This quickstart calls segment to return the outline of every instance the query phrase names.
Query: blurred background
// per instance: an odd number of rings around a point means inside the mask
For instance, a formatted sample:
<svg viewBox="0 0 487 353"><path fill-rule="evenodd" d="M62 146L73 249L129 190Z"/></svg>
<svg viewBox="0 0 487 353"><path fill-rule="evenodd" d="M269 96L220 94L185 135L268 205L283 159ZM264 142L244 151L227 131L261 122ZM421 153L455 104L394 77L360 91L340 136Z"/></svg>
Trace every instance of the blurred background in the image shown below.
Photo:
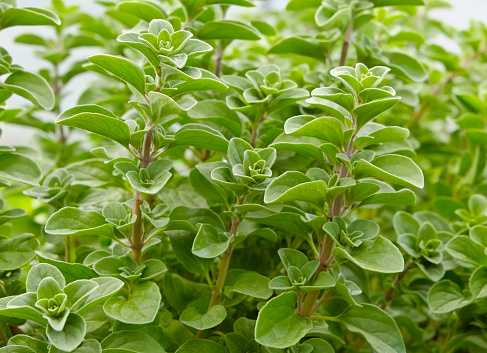
<svg viewBox="0 0 487 353"><path fill-rule="evenodd" d="M32 47L13 42L15 38L21 34L35 32L43 37L54 33L54 29L47 27L16 27L8 28L0 32L0 46L6 48L13 58L13 62L22 66L30 71L37 71L45 66L46 62L36 57L32 51ZM484 21L487 13L487 0L449 0L452 7L434 10L431 15L437 19L460 29L467 28L471 19ZM36 130L26 127L2 124L2 134L0 138L0 145L27 145ZM97 74L87 73L76 77L70 82L67 88L68 94L64 100L61 111L75 105L79 96ZM65 0L66 5L79 5L84 12L95 15L100 15L103 11L103 7L97 4L95 0ZM283 10L289 0L269 0L267 1L256 1L258 7L244 10L247 14L265 9ZM100 48L77 48L66 64L77 61L95 53L99 52ZM52 0L18 0L18 7L26 7L30 6L41 7L49 6ZM454 52L458 52L457 45L446 38L436 38L437 42ZM8 100L7 107L16 107L29 103L21 97L14 96ZM230 12L229 16L241 17L241 9L236 7L237 11Z"/></svg>

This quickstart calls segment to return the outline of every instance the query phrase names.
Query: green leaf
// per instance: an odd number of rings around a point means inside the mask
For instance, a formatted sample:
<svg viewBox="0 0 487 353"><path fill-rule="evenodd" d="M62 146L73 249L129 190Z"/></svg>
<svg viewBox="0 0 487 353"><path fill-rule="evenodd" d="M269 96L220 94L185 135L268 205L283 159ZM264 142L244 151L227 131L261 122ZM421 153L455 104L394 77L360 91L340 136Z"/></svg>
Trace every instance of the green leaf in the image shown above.
<svg viewBox="0 0 487 353"><path fill-rule="evenodd" d="M331 143L340 149L343 144L343 127L341 122L335 118L329 117L316 118L313 116L302 115L293 117L287 120L284 127L285 133L295 136L308 136L320 139L326 142Z"/></svg>
<svg viewBox="0 0 487 353"><path fill-rule="evenodd" d="M325 160L324 155L319 146L323 144L321 141L315 138L304 136L293 136L287 135L283 133L276 138L269 146L279 150L292 151L309 157L318 160L320 163L325 164Z"/></svg>
<svg viewBox="0 0 487 353"><path fill-rule="evenodd" d="M149 22L154 19L163 19L167 17L165 11L158 5L148 1L125 1L117 4L117 10L130 14L139 18L147 22Z"/></svg>
<svg viewBox="0 0 487 353"><path fill-rule="evenodd" d="M157 341L155 341L152 337L145 333L140 331L119 331L111 334L102 341L101 343L104 353L127 353L131 352L138 353L165 353L165 351Z"/></svg>
<svg viewBox="0 0 487 353"><path fill-rule="evenodd" d="M354 147L361 148L377 144L391 142L404 141L409 135L409 131L408 129L395 126L386 127L379 124L373 123L368 123L363 127L357 135L358 136L354 143Z"/></svg>
<svg viewBox="0 0 487 353"><path fill-rule="evenodd" d="M164 288L165 301L179 313L186 309L189 304L195 300L204 297L211 296L211 292L209 286L206 284L193 282L185 279L177 275L167 272L163 278L162 288Z"/></svg>
<svg viewBox="0 0 487 353"><path fill-rule="evenodd" d="M242 132L242 126L240 118L236 112L228 108L228 106L223 102L215 100L204 100L199 102L187 113L192 119L209 121L219 125L225 128L236 136L240 136Z"/></svg>
<svg viewBox="0 0 487 353"><path fill-rule="evenodd" d="M118 298L111 298L106 301L103 308L108 317L129 324L144 324L152 322L154 320L159 308L161 300L161 294L158 287L155 283L148 281L144 281L136 284L130 288L128 298L116 297Z"/></svg>
<svg viewBox="0 0 487 353"><path fill-rule="evenodd" d="M3 84L0 82L0 87L3 86L8 90L31 101L35 106L41 109L51 110L55 104L55 99L54 94L48 82L39 75L25 71L16 71L7 77Z"/></svg>
<svg viewBox="0 0 487 353"><path fill-rule="evenodd" d="M90 268L78 263L67 263L63 261L55 260L48 257L44 254L38 251L36 251L38 258L40 263L46 263L55 266L63 275L67 283L70 283L77 280L82 279L91 279L97 277L96 273Z"/></svg>
<svg viewBox="0 0 487 353"><path fill-rule="evenodd" d="M315 14L315 21L318 27L320 27L324 30L329 30L335 28L337 28L344 32L349 24L352 20L352 11L350 7L345 7L337 9L337 11L330 11L330 8L323 6L321 6Z"/></svg>
<svg viewBox="0 0 487 353"><path fill-rule="evenodd" d="M97 212L93 211L87 211L72 207L65 207L50 216L46 223L45 230L48 234L67 236L97 235L111 238L113 233L113 227L107 223L104 216Z"/></svg>
<svg viewBox="0 0 487 353"><path fill-rule="evenodd" d="M62 331L58 331L54 330L51 326L48 326L46 330L46 334L49 339L56 348L69 352L73 350L80 345L83 340L86 333L86 323L83 318L79 315L75 313L70 313Z"/></svg>
<svg viewBox="0 0 487 353"><path fill-rule="evenodd" d="M269 49L268 54L292 54L301 55L309 57L316 59L320 61L325 61L325 57L320 46L313 42L304 38L295 37L291 37L283 40L279 42L273 46Z"/></svg>
<svg viewBox="0 0 487 353"><path fill-rule="evenodd" d="M485 112L487 109L487 105L482 99L475 95L465 94L457 94L455 95L458 101L469 111L473 113L477 113L481 114Z"/></svg>
<svg viewBox="0 0 487 353"><path fill-rule="evenodd" d="M420 226L419 222L412 216L408 213L401 211L395 214L393 218L393 223L394 229L397 235L410 234L416 235L419 232Z"/></svg>
<svg viewBox="0 0 487 353"><path fill-rule="evenodd" d="M223 185L234 192L238 196L242 195L248 191L248 187L243 184L239 184L237 180L229 167L220 167L213 170L211 174L212 180L218 183Z"/></svg>
<svg viewBox="0 0 487 353"><path fill-rule="evenodd" d="M39 242L32 234L25 234L17 236L13 238L8 238L0 237L0 247L2 250L0 253L0 271L7 271L22 267L30 262L35 256L35 252L39 247Z"/></svg>
<svg viewBox="0 0 487 353"><path fill-rule="evenodd" d="M37 352L27 347L18 345L10 345L2 348L0 348L0 353L37 353Z"/></svg>
<svg viewBox="0 0 487 353"><path fill-rule="evenodd" d="M293 212L282 212L278 213L262 212L253 212L246 215L246 219L250 220L254 222L260 223L274 227L289 232L294 233L298 235L307 234L311 230L301 217L301 215Z"/></svg>
<svg viewBox="0 0 487 353"><path fill-rule="evenodd" d="M84 342L73 351L70 353L102 353L102 348L100 344L97 340L93 339L89 339L84 341L82 341ZM48 353L66 353L66 352L57 348L53 346L52 345Z"/></svg>
<svg viewBox="0 0 487 353"><path fill-rule="evenodd" d="M310 318L302 317L296 314L297 296L295 292L288 292L280 295L268 301L264 307L260 311L257 320L255 330L255 338L258 343L267 347L278 348L287 348L296 344L301 338L305 336L307 332L313 328L313 324Z"/></svg>
<svg viewBox="0 0 487 353"><path fill-rule="evenodd" d="M68 300L71 304L71 310L74 311L85 301L83 300L99 286L96 282L88 280L80 279L81 280L76 280L70 283L65 287L63 291L68 296Z"/></svg>
<svg viewBox="0 0 487 353"><path fill-rule="evenodd" d="M5 297L0 299L0 315L8 317L21 319L24 320L31 320L45 326L49 323L47 321L43 316L38 310L34 308L37 300L36 293L25 293L15 297Z"/></svg>
<svg viewBox="0 0 487 353"><path fill-rule="evenodd" d="M397 155L383 155L372 161L372 163L362 159L355 165L354 171L356 178L373 177L382 180L386 182L403 186L422 189L424 186L424 178L421 169L408 157Z"/></svg>
<svg viewBox="0 0 487 353"><path fill-rule="evenodd" d="M106 54L96 54L98 55L93 55L87 58L90 62L99 66L132 86L143 95L145 95L145 75L143 70L134 62L125 58Z"/></svg>
<svg viewBox="0 0 487 353"><path fill-rule="evenodd" d="M16 153L7 153L3 154L0 154L0 178L2 178L27 184L37 186L42 178L42 172L38 165L34 161L27 157Z"/></svg>
<svg viewBox="0 0 487 353"><path fill-rule="evenodd" d="M487 267L482 266L475 270L472 274L469 280L469 287L472 294L476 299L487 297Z"/></svg>
<svg viewBox="0 0 487 353"><path fill-rule="evenodd" d="M155 167L155 163L151 163L149 167L145 169L149 177L149 184L147 180L141 179L141 173L134 171L130 171L126 173L126 177L133 188L143 194L154 195L158 193L164 187L171 177L173 175L167 170L163 170L161 171L151 167Z"/></svg>
<svg viewBox="0 0 487 353"><path fill-rule="evenodd" d="M173 100L173 98L159 92L149 92L148 97L150 105L150 118L153 123L158 123L162 124L174 117L182 114L193 107L196 102L195 100L187 101L188 104L178 104L182 101L177 102ZM182 102L186 103L186 101Z"/></svg>
<svg viewBox="0 0 487 353"><path fill-rule="evenodd" d="M459 236L454 237L447 243L446 248L447 252L454 258L459 260L465 262L478 266L487 266L486 247L477 243L467 236L463 236L459 235Z"/></svg>
<svg viewBox="0 0 487 353"><path fill-rule="evenodd" d="M194 328L198 330L204 330L212 328L218 326L227 317L227 312L225 308L221 305L215 305L209 308L210 298L201 298L191 303L181 314L180 319L181 323Z"/></svg>
<svg viewBox="0 0 487 353"><path fill-rule="evenodd" d="M246 272L239 275L235 282L230 286L226 286L224 290L226 295L230 297L232 296L234 292L244 294L253 297L263 299L267 299L272 296L273 292L269 287L270 280L266 277L259 274L255 272Z"/></svg>
<svg viewBox="0 0 487 353"><path fill-rule="evenodd" d="M255 28L257 28L260 33L266 36L272 36L276 34L276 30L271 25L266 22L262 21L251 21L251 25Z"/></svg>
<svg viewBox="0 0 487 353"><path fill-rule="evenodd" d="M356 120L356 124L359 129L363 126L368 122L394 106L400 101L400 97L392 97L390 98L385 98L362 104L355 108L352 112Z"/></svg>
<svg viewBox="0 0 487 353"><path fill-rule="evenodd" d="M254 7L255 5L253 0L207 0L206 3L209 4L215 4L232 5L248 7Z"/></svg>
<svg viewBox="0 0 487 353"><path fill-rule="evenodd" d="M442 281L435 283L428 292L427 299L429 306L433 312L438 313L447 313L453 311L469 304L472 298L465 298L464 294L460 289L457 284L449 280L442 280Z"/></svg>
<svg viewBox="0 0 487 353"><path fill-rule="evenodd" d="M226 153L228 148L228 140L217 130L205 125L190 123L183 126L174 136L175 142L170 145L169 148L184 146L192 146L206 149L222 153Z"/></svg>
<svg viewBox="0 0 487 353"><path fill-rule="evenodd" d="M32 349L35 353L48 353L49 347L48 349L49 345L48 343L32 337L24 334L19 334L10 338L8 342L8 346L15 345L28 347Z"/></svg>
<svg viewBox="0 0 487 353"><path fill-rule="evenodd" d="M333 102L339 105L345 109L350 112L354 109L355 103L353 95L342 90L337 88L327 88L322 87L312 90L312 96L325 99Z"/></svg>
<svg viewBox="0 0 487 353"><path fill-rule="evenodd" d="M300 269L308 263L308 259L306 255L305 255L300 251L295 249L289 248L282 248L278 250L278 254L286 270L287 271L290 266L294 266Z"/></svg>
<svg viewBox="0 0 487 353"><path fill-rule="evenodd" d="M203 197L204 197L208 204L212 206L221 205L229 205L235 197L233 192L225 188L221 187L211 179L211 171L217 167L226 166L226 163L222 162L212 162L198 165L190 173L189 179L193 189Z"/></svg>
<svg viewBox="0 0 487 353"><path fill-rule="evenodd" d="M264 199L264 203L274 203L290 201L304 201L312 203L316 205L322 209L324 207L327 184L321 180L312 181L308 176L300 172L289 171L275 179L270 183L265 192Z"/></svg>
<svg viewBox="0 0 487 353"><path fill-rule="evenodd" d="M86 297L83 304L81 308L77 310L77 314L83 315L97 305L102 303L106 300L114 295L124 286L124 282L118 279L110 277L91 278L91 281L95 282L99 286Z"/></svg>
<svg viewBox="0 0 487 353"><path fill-rule="evenodd" d="M322 289L334 287L336 284L336 282L332 275L328 273L324 272L320 272L316 279L309 284L304 286L300 286L299 288L304 291L320 290Z"/></svg>
<svg viewBox="0 0 487 353"><path fill-rule="evenodd" d="M226 251L228 247L230 242L230 238L227 234L219 232L216 228L209 224L202 224L199 229L194 241L192 248L192 252L196 255L203 258L213 258L217 257L222 254Z"/></svg>
<svg viewBox="0 0 487 353"><path fill-rule="evenodd" d="M192 339L185 342L177 349L176 353L192 353L196 352L201 353L228 353L228 349L224 347L213 341L208 340L196 339Z"/></svg>
<svg viewBox="0 0 487 353"><path fill-rule="evenodd" d="M209 91L222 92L228 89L228 86L221 82L217 77L210 73L201 69L202 73L202 77L198 79L179 83L173 86L172 88L176 88L178 90L174 93L177 97L186 93L197 91Z"/></svg>
<svg viewBox="0 0 487 353"><path fill-rule="evenodd" d="M194 255L191 250L195 235L188 231L170 231L166 233L170 236L169 237L173 253L177 260L184 265L184 266L189 272L196 273L204 274L208 273L210 266L213 262L212 259L205 259Z"/></svg>
<svg viewBox="0 0 487 353"><path fill-rule="evenodd" d="M26 288L27 292L31 292L36 293L40 283L43 279L47 277L51 277L57 281L60 287L60 288L64 288L66 283L63 274L57 268L52 265L48 264L38 264L31 268L31 269L27 275L26 284Z"/></svg>
<svg viewBox="0 0 487 353"><path fill-rule="evenodd" d="M60 114L56 119L56 123L62 125L79 128L101 135L121 144L126 147L128 147L130 143L130 130L128 126L124 121L119 119L110 111L100 106L91 104L73 107Z"/></svg>
<svg viewBox="0 0 487 353"><path fill-rule="evenodd" d="M212 40L216 39L225 40L232 40L236 39L249 40L258 40L261 38L257 30L250 26L240 22L224 20L222 21L210 21L206 23L199 29L198 33L198 37L204 40Z"/></svg>
<svg viewBox="0 0 487 353"><path fill-rule="evenodd" d="M422 64L413 57L403 53L395 52L383 52L386 59L383 63L387 66L392 67L392 73L399 77L407 80L411 80L415 82L422 82L428 78L428 73Z"/></svg>
<svg viewBox="0 0 487 353"><path fill-rule="evenodd" d="M366 181L372 183L374 183L380 187L379 191L373 195L368 197L361 202L360 205L361 206L373 204L393 204L410 205L414 205L416 201L416 196L412 191L408 189L404 189L397 191L387 183L377 180L369 179L365 179L361 182Z"/></svg>
<svg viewBox="0 0 487 353"><path fill-rule="evenodd" d="M0 29L14 26L29 25L46 25L54 26L62 24L59 18L55 13L44 9L31 7L18 8L12 7L6 9L3 13L0 18Z"/></svg>
<svg viewBox="0 0 487 353"><path fill-rule="evenodd" d="M340 122L345 123L349 118L349 113L346 109L330 100L320 98L316 97L312 97L305 100L310 106L312 108L319 108L329 115L331 115L340 121Z"/></svg>
<svg viewBox="0 0 487 353"><path fill-rule="evenodd" d="M363 241L361 245L354 247L349 250L336 247L334 251L337 257L347 259L364 269L384 273L395 273L403 271L404 267L404 261L401 253L397 247L389 240L379 235L375 239Z"/></svg>
<svg viewBox="0 0 487 353"><path fill-rule="evenodd" d="M367 182L359 182L349 190L347 194L346 193L347 199L351 203L364 200L373 195L380 190L380 186L376 184Z"/></svg>
<svg viewBox="0 0 487 353"><path fill-rule="evenodd" d="M420 6L425 5L424 1L422 0L370 0L374 5L374 7L389 6Z"/></svg>
<svg viewBox="0 0 487 353"><path fill-rule="evenodd" d="M335 319L344 324L346 328L352 332L357 333L364 337L367 341L377 353L406 353L406 350L401 333L396 323L386 312L371 304L362 304L362 306L350 306L341 314Z"/></svg>
<svg viewBox="0 0 487 353"><path fill-rule="evenodd" d="M334 353L335 351L333 347L330 343L329 343L323 339L317 338L312 338L310 339L305 341L303 345L309 345L313 347L313 351L311 352L320 353Z"/></svg>
<svg viewBox="0 0 487 353"><path fill-rule="evenodd" d="M286 8L286 10L294 11L298 11L309 8L317 8L322 4L322 0L290 0Z"/></svg>

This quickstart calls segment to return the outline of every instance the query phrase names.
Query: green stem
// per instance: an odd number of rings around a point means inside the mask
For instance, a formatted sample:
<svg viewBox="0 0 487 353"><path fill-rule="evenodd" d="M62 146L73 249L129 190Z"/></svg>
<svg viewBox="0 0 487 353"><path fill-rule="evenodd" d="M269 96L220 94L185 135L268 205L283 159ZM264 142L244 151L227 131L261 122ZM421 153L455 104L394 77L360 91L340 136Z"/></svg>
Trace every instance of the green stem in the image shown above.
<svg viewBox="0 0 487 353"><path fill-rule="evenodd" d="M221 296L221 292L225 282L234 248L235 244L235 239L237 231L238 226L240 222L237 217L232 217L230 228L231 240L230 244L228 248L225 252L221 262L220 263L220 270L214 290L212 292L212 297L209 305L208 310L217 304ZM196 334L195 338L202 338L204 334L205 330L201 330ZM240 204L240 202L237 203Z"/></svg>
<svg viewBox="0 0 487 353"><path fill-rule="evenodd" d="M65 260L67 263L71 263L74 262L72 257L73 249L73 240L71 236L66 236L64 240L65 242Z"/></svg>
<svg viewBox="0 0 487 353"><path fill-rule="evenodd" d="M320 264L315 274L315 278L320 273L328 269L335 257L333 254L334 241L330 236L326 235L320 246L319 258ZM308 292L303 305L302 316L307 317L311 317L327 299L326 292L317 304L316 302L319 298L320 290ZM329 210L329 217L331 221L336 216L340 217L344 211L343 204L344 193L341 193L334 201L331 208ZM350 158L353 153L353 145L357 132L356 130L352 137L346 151L346 155ZM339 173L339 179L345 178L348 174L348 169L345 164L342 164ZM353 122L352 127L355 127L355 122Z"/></svg>
<svg viewBox="0 0 487 353"><path fill-rule="evenodd" d="M8 338L5 332L4 331L4 326L6 329L7 325L5 323L4 325L0 325L0 339L2 343L6 345L8 341Z"/></svg>
<svg viewBox="0 0 487 353"><path fill-rule="evenodd" d="M144 200L143 195L139 191L135 191L134 196L134 201L133 212L136 216L136 220L132 228L132 236L131 241L132 257L135 262L140 265L142 260L142 250L144 246L144 235L143 231L141 206ZM146 134L144 138L144 142L142 152L140 159L140 168L146 168L150 164L151 160L151 155L152 139L153 131L151 128Z"/></svg>
<svg viewBox="0 0 487 353"><path fill-rule="evenodd" d="M134 194L134 205L133 212L136 216L136 220L133 226L132 231L131 247L132 251L132 257L135 262L140 265L141 261L143 244L142 220L141 207L143 200L142 194L137 191Z"/></svg>
<svg viewBox="0 0 487 353"><path fill-rule="evenodd" d="M251 146L254 147L255 147L259 133L260 128L262 124L266 118L265 113L266 112L264 108L260 116L259 122L258 120L256 127L252 126L251 142Z"/></svg>
<svg viewBox="0 0 487 353"><path fill-rule="evenodd" d="M320 247L320 255L319 257L320 265L315 273L315 277L319 275L322 271L326 271L329 265L333 260L332 249L333 251L334 242L332 238L327 235L325 239ZM315 304L319 297L321 290L315 290L308 293L302 307L301 316L306 317L310 317L317 311L322 302L317 308Z"/></svg>
<svg viewBox="0 0 487 353"><path fill-rule="evenodd" d="M412 267L414 265L414 261L413 260L409 260L405 265L403 271L398 274L392 285L386 293L385 298L385 303L382 304L381 308L384 309L386 308L389 302L393 299L394 289L395 289L406 274Z"/></svg>

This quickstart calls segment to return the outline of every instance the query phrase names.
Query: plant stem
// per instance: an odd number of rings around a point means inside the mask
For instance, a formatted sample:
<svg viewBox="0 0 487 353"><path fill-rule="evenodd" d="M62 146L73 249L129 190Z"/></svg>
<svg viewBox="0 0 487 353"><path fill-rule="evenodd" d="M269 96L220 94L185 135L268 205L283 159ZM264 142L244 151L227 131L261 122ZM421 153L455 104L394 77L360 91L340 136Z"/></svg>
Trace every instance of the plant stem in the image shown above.
<svg viewBox="0 0 487 353"><path fill-rule="evenodd" d="M315 274L315 279L322 271L326 271L334 259L335 257L333 253L334 241L330 236L326 235L324 241L321 243L319 257L320 264ZM316 302L319 298L320 290L316 290L308 293L304 302L302 312L302 316L311 317L327 299L326 292L317 304ZM340 217L344 210L343 203L344 193L340 193L334 201L331 208L329 211L329 217L330 221L336 216ZM351 159L353 152L353 144L358 131L356 131L351 138L345 154ZM348 174L348 169L344 163L342 163L339 173L339 179L345 178ZM355 120L351 126L355 127Z"/></svg>
<svg viewBox="0 0 487 353"><path fill-rule="evenodd" d="M221 291L224 285L229 266L235 243L235 239L237 228L239 223L238 218L234 217L231 222L231 227L230 232L232 240L228 248L224 254L223 258L220 264L220 270L218 278L216 284L215 288L212 293L212 298L210 302L209 307L210 308L217 304L218 301L221 296Z"/></svg>
<svg viewBox="0 0 487 353"><path fill-rule="evenodd" d="M3 329L4 326L6 329L7 325L5 323L4 325L0 325L0 341L4 344L6 345L8 341L8 338L6 334Z"/></svg>
<svg viewBox="0 0 487 353"><path fill-rule="evenodd" d="M315 278L323 271L327 270L328 266L334 258L332 254L334 243L333 239L327 235L320 247L320 255L319 257L320 265L315 273ZM318 299L321 290L315 290L308 293L302 307L301 316L306 317L311 317L318 309L324 301L316 308L315 304Z"/></svg>
<svg viewBox="0 0 487 353"><path fill-rule="evenodd" d="M224 285L228 271L231 259L235 244L235 239L237 231L238 226L240 222L237 217L232 217L230 228L231 240L230 244L228 248L225 252L222 260L220 263L220 270L214 290L212 292L212 297L209 305L208 310L217 304L221 296L221 291ZM195 338L202 338L205 330L201 330L196 334Z"/></svg>
<svg viewBox="0 0 487 353"><path fill-rule="evenodd" d="M265 114L265 109L263 109L259 120L256 127L253 127L252 125L251 145L254 148L258 137L260 128L265 119L266 119Z"/></svg>
<svg viewBox="0 0 487 353"><path fill-rule="evenodd" d="M223 56L223 49L221 45L222 44L218 42L217 46L215 50L214 60L215 62L214 70L214 74L218 77L220 77L221 71L221 67Z"/></svg>
<svg viewBox="0 0 487 353"><path fill-rule="evenodd" d="M339 64L339 66L344 66L346 62L348 54L348 52L350 44L351 37L353 33L353 21L351 21L344 35L342 49Z"/></svg>
<svg viewBox="0 0 487 353"><path fill-rule="evenodd" d="M73 262L72 255L73 248L72 246L73 240L71 236L66 236L64 240L65 242L65 260L67 263L71 263Z"/></svg>
<svg viewBox="0 0 487 353"><path fill-rule="evenodd" d="M298 315L302 316L303 314L303 303L302 298L303 300L303 294L305 294L301 291L298 291L297 294L297 307Z"/></svg>
<svg viewBox="0 0 487 353"><path fill-rule="evenodd" d="M55 111L58 116L61 112L60 107L61 92L62 88L62 84L60 84L59 75L59 65L55 63L53 71L53 78L52 87L56 101L55 106ZM65 157L65 145L66 147L68 137L64 126L60 125L56 125L56 127L59 131L59 140L61 147L59 159L58 163L61 167L66 164Z"/></svg>
<svg viewBox="0 0 487 353"><path fill-rule="evenodd" d="M143 196L139 191L135 191L134 196L134 201L133 212L136 216L136 220L132 228L132 236L131 241L132 257L135 262L140 265L142 258L142 251L144 244L144 234L142 230L142 214L140 208L144 200ZM144 138L144 142L142 152L140 159L140 168L146 168L150 164L151 160L151 154L152 140L153 130L149 129Z"/></svg>
<svg viewBox="0 0 487 353"><path fill-rule="evenodd" d="M141 210L140 208L142 204L143 200L141 192L136 191L134 194L134 205L133 212L136 216L136 220L133 226L132 231L131 247L132 251L132 257L135 262L140 265L141 264L142 250L143 246L142 220Z"/></svg>
<svg viewBox="0 0 487 353"><path fill-rule="evenodd" d="M406 274L412 267L414 264L413 260L409 260L405 265L403 271L398 274L391 287L386 293L385 297L385 301L386 302L381 305L382 310L386 308L388 304L393 298L394 289L395 289Z"/></svg>

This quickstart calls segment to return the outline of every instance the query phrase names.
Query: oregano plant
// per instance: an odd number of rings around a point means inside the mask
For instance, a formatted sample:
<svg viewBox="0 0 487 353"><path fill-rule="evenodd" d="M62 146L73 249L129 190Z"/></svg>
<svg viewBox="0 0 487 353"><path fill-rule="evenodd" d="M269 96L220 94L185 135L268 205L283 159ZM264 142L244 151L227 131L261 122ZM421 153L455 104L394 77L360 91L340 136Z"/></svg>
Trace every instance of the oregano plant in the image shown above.
<svg viewBox="0 0 487 353"><path fill-rule="evenodd" d="M486 351L487 246L486 99L487 27L474 21L463 31L437 20L430 12L450 5L444 0L285 0L283 11L272 11L255 0L142 0L96 1L102 10L92 16L68 0L54 0L45 8L20 7L15 0L0 0L0 30L8 35L12 26L46 26L14 37L17 45L27 45L42 61L40 70L16 65L16 51L0 48L0 123L6 135L13 124L35 131L32 141L19 141L18 146L0 146L0 353L298 353L404 353L408 352L477 353ZM438 37L449 38L460 50L439 44ZM78 58L78 48L89 48L92 54Z"/></svg>

